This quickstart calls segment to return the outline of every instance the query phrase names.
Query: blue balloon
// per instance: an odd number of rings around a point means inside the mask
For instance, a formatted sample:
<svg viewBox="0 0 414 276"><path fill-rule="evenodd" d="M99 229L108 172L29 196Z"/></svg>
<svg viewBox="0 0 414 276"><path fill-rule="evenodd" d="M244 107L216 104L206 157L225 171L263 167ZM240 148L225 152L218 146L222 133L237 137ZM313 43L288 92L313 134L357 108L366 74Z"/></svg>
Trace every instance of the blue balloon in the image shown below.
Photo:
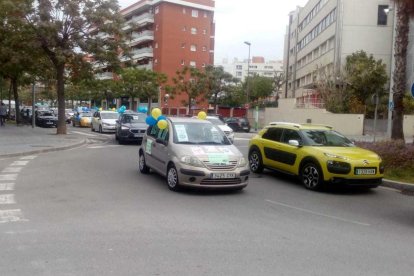
<svg viewBox="0 0 414 276"><path fill-rule="evenodd" d="M157 121L164 120L166 120L166 117L164 115L160 115L157 119Z"/></svg>
<svg viewBox="0 0 414 276"><path fill-rule="evenodd" d="M158 121L151 116L147 116L146 121L147 124L151 126L155 125L157 122Z"/></svg>

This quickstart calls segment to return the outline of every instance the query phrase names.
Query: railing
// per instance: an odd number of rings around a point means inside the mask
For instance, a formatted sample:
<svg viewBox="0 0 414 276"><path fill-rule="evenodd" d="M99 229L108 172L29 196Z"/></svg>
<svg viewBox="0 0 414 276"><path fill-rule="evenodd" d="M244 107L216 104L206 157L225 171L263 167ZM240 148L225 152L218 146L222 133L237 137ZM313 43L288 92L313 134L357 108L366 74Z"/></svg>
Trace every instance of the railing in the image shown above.
<svg viewBox="0 0 414 276"><path fill-rule="evenodd" d="M145 13L141 15L134 17L126 22L125 21L125 26L121 29L126 30L132 27L130 26L134 24L142 25L145 23L153 23L154 21L154 15L150 13Z"/></svg>
<svg viewBox="0 0 414 276"><path fill-rule="evenodd" d="M129 45L141 43L140 42L148 41L152 41L154 38L154 32L152 31L147 30L138 34L138 33L134 35L133 33L132 38L130 42L129 41Z"/></svg>
<svg viewBox="0 0 414 276"><path fill-rule="evenodd" d="M95 78L100 80L109 79L113 79L113 73L111 72L102 72L104 73L99 73L95 75Z"/></svg>

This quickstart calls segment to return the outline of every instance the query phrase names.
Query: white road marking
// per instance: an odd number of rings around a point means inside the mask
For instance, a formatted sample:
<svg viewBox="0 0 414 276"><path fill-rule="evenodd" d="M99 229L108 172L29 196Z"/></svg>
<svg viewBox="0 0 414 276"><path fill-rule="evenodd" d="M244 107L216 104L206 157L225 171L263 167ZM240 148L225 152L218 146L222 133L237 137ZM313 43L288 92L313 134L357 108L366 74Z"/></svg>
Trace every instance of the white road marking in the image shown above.
<svg viewBox="0 0 414 276"><path fill-rule="evenodd" d="M293 206L286 204L270 200L264 200L266 201L273 204L282 206L288 208L294 209L295 210L304 212L320 216L337 220L341 221L355 224L365 226L370 226L370 224L360 222L346 219L335 216L328 215L321 213L312 211L298 207Z"/></svg>
<svg viewBox="0 0 414 276"><path fill-rule="evenodd" d="M0 181L3 180L8 181L12 181L16 180L17 176L17 174L2 174L4 175L0 175Z"/></svg>
<svg viewBox="0 0 414 276"><path fill-rule="evenodd" d="M119 147L119 145L105 145L103 146L91 146L87 148L92 149L97 149L104 148L115 147Z"/></svg>
<svg viewBox="0 0 414 276"><path fill-rule="evenodd" d="M26 219L24 219L22 212L20 209L13 209L9 210L0 210L0 223L14 222L23 221L29 221Z"/></svg>
<svg viewBox="0 0 414 276"><path fill-rule="evenodd" d="M14 198L14 194L0 194L0 204L14 204L16 203Z"/></svg>
<svg viewBox="0 0 414 276"><path fill-rule="evenodd" d="M27 165L29 161L15 161L9 166L23 166Z"/></svg>
<svg viewBox="0 0 414 276"><path fill-rule="evenodd" d="M19 158L22 160L32 160L36 158L38 156L32 155L28 156L26 156Z"/></svg>
<svg viewBox="0 0 414 276"><path fill-rule="evenodd" d="M0 191L10 191L14 190L15 183L0 183Z"/></svg>
<svg viewBox="0 0 414 276"><path fill-rule="evenodd" d="M97 137L98 135L87 133L76 131L72 131L69 133L74 133L84 135L86 136Z"/></svg>
<svg viewBox="0 0 414 276"><path fill-rule="evenodd" d="M17 173L21 171L22 169L22 167L6 167L8 168L3 169L2 173Z"/></svg>

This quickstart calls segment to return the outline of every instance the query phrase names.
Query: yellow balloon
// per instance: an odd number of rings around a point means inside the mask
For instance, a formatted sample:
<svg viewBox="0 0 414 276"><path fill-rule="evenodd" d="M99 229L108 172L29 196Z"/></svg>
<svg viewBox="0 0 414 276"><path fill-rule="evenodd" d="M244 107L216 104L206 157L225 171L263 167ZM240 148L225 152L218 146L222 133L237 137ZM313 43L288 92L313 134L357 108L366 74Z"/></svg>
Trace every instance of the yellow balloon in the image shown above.
<svg viewBox="0 0 414 276"><path fill-rule="evenodd" d="M157 122L157 125L159 129L163 129L167 128L168 124L166 120L161 120Z"/></svg>
<svg viewBox="0 0 414 276"><path fill-rule="evenodd" d="M198 119L205 120L207 116L207 115L204 111L200 111L197 116Z"/></svg>
<svg viewBox="0 0 414 276"><path fill-rule="evenodd" d="M116 109L114 108L112 108L112 111L116 111Z"/></svg>
<svg viewBox="0 0 414 276"><path fill-rule="evenodd" d="M154 108L151 112L152 117L155 119L157 119L162 113L162 111L158 108Z"/></svg>
<svg viewBox="0 0 414 276"><path fill-rule="evenodd" d="M99 111L102 111L102 107L101 108L100 106Z"/></svg>

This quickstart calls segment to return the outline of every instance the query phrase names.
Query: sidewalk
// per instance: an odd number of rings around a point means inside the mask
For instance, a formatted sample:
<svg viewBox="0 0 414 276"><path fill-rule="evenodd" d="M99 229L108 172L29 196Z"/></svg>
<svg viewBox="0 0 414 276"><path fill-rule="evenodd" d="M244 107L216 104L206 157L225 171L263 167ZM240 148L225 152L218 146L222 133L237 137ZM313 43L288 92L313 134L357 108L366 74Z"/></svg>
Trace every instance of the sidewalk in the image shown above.
<svg viewBox="0 0 414 276"><path fill-rule="evenodd" d="M10 157L27 155L73 148L86 143L87 141L85 137L79 137L79 135L72 134L62 135L56 135L56 128L41 128L37 127L33 128L29 125L21 125L17 126L13 124L7 124L4 126L0 126L0 157Z"/></svg>

